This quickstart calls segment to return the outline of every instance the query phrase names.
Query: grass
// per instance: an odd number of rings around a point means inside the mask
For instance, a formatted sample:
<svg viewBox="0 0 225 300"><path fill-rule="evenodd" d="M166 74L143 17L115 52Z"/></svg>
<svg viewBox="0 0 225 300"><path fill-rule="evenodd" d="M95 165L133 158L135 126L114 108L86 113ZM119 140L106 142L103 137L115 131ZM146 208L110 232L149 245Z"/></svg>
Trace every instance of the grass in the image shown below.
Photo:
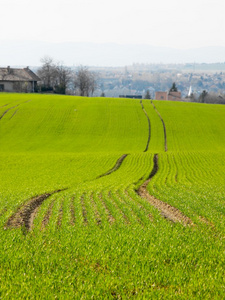
<svg viewBox="0 0 225 300"><path fill-rule="evenodd" d="M225 179L224 162L225 142L223 132L225 106L174 102L152 101L165 123L168 149L165 153L163 124L151 102L145 99L142 104L150 120L150 132L147 118L139 101L131 99L86 98L66 96L22 94L0 94L0 134L1 138L0 157L0 240L0 299L56 299L223 299L225 290L224 271L225 256L224 249L224 185ZM136 190L149 176L153 167L153 157L158 152L159 169L146 188L150 194L178 209L193 221L194 226L185 226L181 223L173 223L162 217L161 213L145 199L137 195ZM28 233L23 227L4 229L7 219L32 197L64 188L69 188L47 198L39 207L31 229ZM114 167L118 159L124 154L128 154L116 171L100 178ZM150 141L148 151L144 153L149 133Z"/></svg>

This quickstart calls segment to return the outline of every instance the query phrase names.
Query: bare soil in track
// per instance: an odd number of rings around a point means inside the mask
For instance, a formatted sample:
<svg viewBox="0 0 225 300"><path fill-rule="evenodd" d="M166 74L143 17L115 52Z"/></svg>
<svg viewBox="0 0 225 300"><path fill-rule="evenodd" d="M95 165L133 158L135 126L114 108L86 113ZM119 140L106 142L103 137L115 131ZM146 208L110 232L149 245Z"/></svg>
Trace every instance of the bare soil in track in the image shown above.
<svg viewBox="0 0 225 300"><path fill-rule="evenodd" d="M127 154L123 154L117 161L114 167L105 173L97 177L96 179L109 175L114 172L118 170L120 167L125 158L129 155Z"/></svg>
<svg viewBox="0 0 225 300"><path fill-rule="evenodd" d="M25 204L18 209L17 212L12 215L8 220L5 226L5 229L9 228L13 228L24 227L29 232L32 228L33 222L38 208L42 203L45 200L52 195L60 192L64 190L56 190L56 191L49 193L43 194L36 197L32 198Z"/></svg>
<svg viewBox="0 0 225 300"><path fill-rule="evenodd" d="M137 194L143 198L144 198L152 205L159 210L162 216L167 219L173 222L179 222L185 225L193 225L193 223L191 219L186 216L178 209L172 206L167 203L157 199L148 193L147 188L147 186L155 174L157 173L158 169L158 156L156 153L154 156L154 166L152 171L147 180L141 185L137 191Z"/></svg>

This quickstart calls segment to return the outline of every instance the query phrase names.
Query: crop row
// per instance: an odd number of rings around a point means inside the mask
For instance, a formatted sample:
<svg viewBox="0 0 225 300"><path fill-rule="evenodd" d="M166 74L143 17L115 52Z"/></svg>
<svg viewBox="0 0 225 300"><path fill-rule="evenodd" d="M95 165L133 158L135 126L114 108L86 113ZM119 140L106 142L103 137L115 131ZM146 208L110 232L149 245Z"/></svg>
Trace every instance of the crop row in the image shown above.
<svg viewBox="0 0 225 300"><path fill-rule="evenodd" d="M152 212L152 207L145 201L136 195L131 195L132 191L115 190L115 191L90 192L84 193L80 195L74 195L71 197L60 198L59 195L57 199L53 196L44 202L39 208L37 212L31 229L34 230L43 230L47 228L50 230L54 230L61 227L66 228L69 226L74 226L79 228L81 226L96 226L105 227L113 225L121 227L129 225L144 225L148 226L153 221Z"/></svg>

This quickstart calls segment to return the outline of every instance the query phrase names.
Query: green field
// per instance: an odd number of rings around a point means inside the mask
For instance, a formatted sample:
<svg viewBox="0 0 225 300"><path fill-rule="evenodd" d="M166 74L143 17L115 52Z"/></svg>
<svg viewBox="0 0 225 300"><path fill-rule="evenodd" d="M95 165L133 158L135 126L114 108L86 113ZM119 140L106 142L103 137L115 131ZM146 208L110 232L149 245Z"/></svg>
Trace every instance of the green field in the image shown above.
<svg viewBox="0 0 225 300"><path fill-rule="evenodd" d="M225 136L224 132L225 106L190 103L126 99L88 98L69 96L26 94L3 94L0 99L0 299L225 299Z"/></svg>

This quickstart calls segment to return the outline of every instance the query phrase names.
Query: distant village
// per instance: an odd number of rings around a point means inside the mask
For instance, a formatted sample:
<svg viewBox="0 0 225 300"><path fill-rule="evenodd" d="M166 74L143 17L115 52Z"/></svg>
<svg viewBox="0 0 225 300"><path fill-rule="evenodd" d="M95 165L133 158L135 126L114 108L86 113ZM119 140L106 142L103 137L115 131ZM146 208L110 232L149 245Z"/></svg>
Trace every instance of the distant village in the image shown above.
<svg viewBox="0 0 225 300"><path fill-rule="evenodd" d="M121 95L140 95L144 98L148 90L152 99L163 100L190 100L188 99L197 100L201 95L204 90L208 94L221 96L225 98L225 63L223 64L202 64L192 65L188 64L182 65L134 65L129 67L110 69L97 70L93 68L94 71L99 72L100 76L100 89L95 91L98 96L103 89L105 94L110 97L118 97ZM168 93L174 81L180 94L178 98L177 97L172 99L168 94Z"/></svg>
<svg viewBox="0 0 225 300"><path fill-rule="evenodd" d="M104 97L144 98L149 99L181 101L188 101L218 103L225 103L225 63L211 64L191 64L175 65L151 64L147 65L139 64L134 64L131 66L113 68L107 67L87 67L81 66L70 68L56 63L50 58L44 58L41 67L28 67L22 68L9 66L0 68L0 92L30 92L53 93L85 96ZM81 90L81 77L85 82L85 89ZM173 90L173 84L175 84L175 90Z"/></svg>

